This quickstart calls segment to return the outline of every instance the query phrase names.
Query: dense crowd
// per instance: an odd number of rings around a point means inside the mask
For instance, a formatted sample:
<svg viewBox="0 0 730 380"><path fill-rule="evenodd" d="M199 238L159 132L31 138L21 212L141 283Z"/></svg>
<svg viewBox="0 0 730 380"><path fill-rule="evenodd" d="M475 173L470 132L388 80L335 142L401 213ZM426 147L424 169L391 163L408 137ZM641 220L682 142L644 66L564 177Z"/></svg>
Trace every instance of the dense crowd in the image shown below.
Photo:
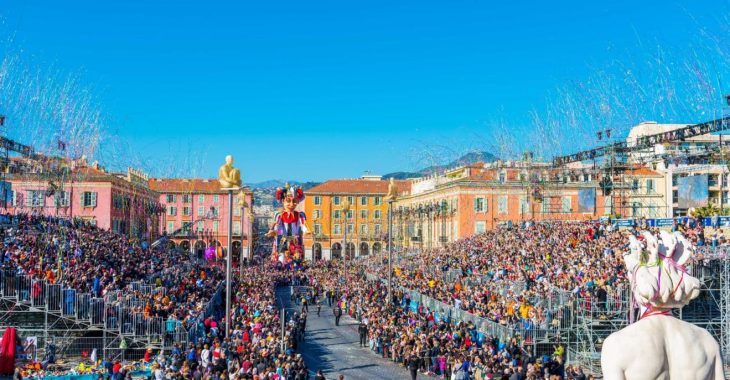
<svg viewBox="0 0 730 380"><path fill-rule="evenodd" d="M213 291L223 276L219 269L194 263L188 255L168 251L161 248L153 249L130 238L101 229L82 221L21 214L7 217L12 222L0 229L0 251L3 255L3 273L10 276L27 275L33 280L43 280L49 284L60 284L62 288L75 291L65 293L68 309L73 308L76 294L87 293L94 297L104 297L116 292L121 296L114 298L105 297L118 305L129 305L127 310L110 307L106 309L110 317L120 320L124 314L142 314L144 318L157 317L173 319L187 323L199 315ZM31 296L36 297L41 294L40 282L33 282L38 289L31 288ZM143 284L158 291L142 292L135 284ZM134 303L124 301L134 299Z"/></svg>
<svg viewBox="0 0 730 380"><path fill-rule="evenodd" d="M410 289L461 310L516 330L547 329L571 317L565 304L547 299L553 294L595 299L605 305L628 285L622 255L628 248L625 234L636 233L637 229L621 230L607 223L542 223L491 231L399 259L394 268L395 292L390 300L381 280L389 274L381 256L355 263L319 262L294 272L276 268L255 266L244 268L243 282L233 282L231 337L225 337L224 314L201 315L222 279L222 270L214 264L195 261L186 255L146 247L126 238L81 222L20 214L0 228L3 273L13 272L100 297L118 294L120 303L130 298L144 301L132 310L147 317L159 317L183 321L186 328L195 330L186 346L175 343L171 351L156 353L149 349L142 360L154 379L243 379L296 380L309 379L310 373L297 349L304 337L308 310L304 306L300 313L286 313L283 334L276 289L291 284L310 286L310 302L326 303L336 314L344 312L360 321L361 345L407 368L414 379L418 371L449 379L587 379L579 367L565 364L565 347L555 338L549 352L536 353L523 336L488 336L471 322L463 322L447 312L412 304ZM120 362L108 361L90 366L114 380L129 377L132 369ZM704 245L704 228L688 223L672 227L683 231L695 244ZM144 283L160 291L143 292L133 284ZM719 237L713 245L726 243ZM217 309L224 307L218 299Z"/></svg>
<svg viewBox="0 0 730 380"><path fill-rule="evenodd" d="M394 298L386 301L386 291L380 281L371 281L358 269L351 268L345 279L324 272L317 276L320 285L329 291L327 298L363 323L364 344L382 355L408 367L415 379L414 370L454 378L493 379L586 378L579 367L565 365L564 348L556 338L553 355L537 355L526 342L524 335L510 337L504 341L480 333L473 323L450 319L450 314L420 305L412 305L409 289L442 301L450 306L516 329L523 333L527 329L547 329L565 322L569 325L572 302L545 302L545 294L564 294L571 298L594 299L599 310L606 310L612 299L619 303L628 284L622 256L628 249L627 234L638 234L640 225L622 231L608 223L582 222L578 223L540 223L517 228L496 230L461 240L443 247L400 258L394 268ZM695 244L704 240L704 228L691 220L672 229L681 231ZM387 278L387 267L380 256L368 259L362 269L378 279ZM702 260L704 249L692 260Z"/></svg>
<svg viewBox="0 0 730 380"><path fill-rule="evenodd" d="M131 308L106 307L107 318L122 320L132 314L142 314L145 318L158 317L183 321L183 326L198 333L188 335L193 340L185 347L175 342L171 352L155 354L150 348L142 360L155 379L209 379L220 378L261 379L308 379L308 372L301 357L295 351L304 334L306 314L288 315L284 338L279 332L280 319L275 294L276 287L291 280L288 273L278 275L269 268L245 267L244 282L234 284L231 331L230 338L223 337L225 328L223 303L215 304L219 312L205 318L201 315L223 277L221 268L212 263L197 262L186 255L160 248L152 249L120 235L101 229L79 220L69 220L30 215L5 216L0 234L4 283L19 286L14 277L29 276L35 284L42 280L49 284L60 284L65 289L111 300L111 305L127 305ZM119 361L104 361L88 360L72 369L71 373L98 373L117 379L129 377L135 367ZM20 369L27 375L46 373L37 363ZM36 297L38 293L31 289L28 296ZM144 285L153 291L142 291L140 284ZM282 350L282 339L286 348Z"/></svg>
<svg viewBox="0 0 730 380"><path fill-rule="evenodd" d="M177 347L168 355L146 355L142 361L151 364L152 377L156 380L169 379L236 379L305 380L309 378L309 372L301 355L296 352L299 344L304 338L307 317L306 313L286 314L284 337L281 333L281 316L277 302L275 289L289 284L291 280L285 272L277 273L257 267L250 267L245 269L243 282L234 284L235 291L232 301L231 337L225 337L224 328L224 320L211 317L206 318L202 321L204 334L186 347ZM299 274L294 280L306 282L306 276ZM112 367L110 372L115 373Z"/></svg>
<svg viewBox="0 0 730 380"><path fill-rule="evenodd" d="M612 302L618 303L628 286L622 255L628 248L626 234L638 233L638 229L620 230L608 223L590 222L544 222L517 228L493 230L402 258L394 266L394 283L480 317L511 327L523 329L554 329L570 318L571 310L565 307L565 299L576 297L593 300L601 309L609 309ZM695 243L705 239L702 225L688 222L674 226ZM370 272L381 278L387 278L387 268L378 256L369 261Z"/></svg>
<svg viewBox="0 0 730 380"><path fill-rule="evenodd" d="M516 338L501 339L480 333L475 325L450 319L447 315L438 316L438 312L424 308L411 309L404 292L396 291L391 303L387 302L387 288L379 281L369 281L359 267L345 271L340 264L331 263L310 269L313 286L326 304L336 313L341 310L362 322L359 328L361 345L369 348L378 354L407 368L413 379L419 372L448 379L532 379L571 375L571 379L586 379L579 367L565 365L564 347L555 345L553 354L538 357Z"/></svg>

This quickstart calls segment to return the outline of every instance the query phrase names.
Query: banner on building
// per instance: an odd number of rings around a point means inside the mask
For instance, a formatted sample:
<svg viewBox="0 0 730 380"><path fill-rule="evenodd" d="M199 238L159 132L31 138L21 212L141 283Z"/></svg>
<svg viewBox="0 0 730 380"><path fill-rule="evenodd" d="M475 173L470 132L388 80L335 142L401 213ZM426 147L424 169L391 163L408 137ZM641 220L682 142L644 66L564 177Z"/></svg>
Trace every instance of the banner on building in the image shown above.
<svg viewBox="0 0 730 380"><path fill-rule="evenodd" d="M678 208L690 208L707 206L708 202L708 175L706 174L682 177L677 179L678 195Z"/></svg>
<svg viewBox="0 0 730 380"><path fill-rule="evenodd" d="M589 189L579 189L578 194L578 213L592 213L595 211L596 199L596 188L591 188Z"/></svg>

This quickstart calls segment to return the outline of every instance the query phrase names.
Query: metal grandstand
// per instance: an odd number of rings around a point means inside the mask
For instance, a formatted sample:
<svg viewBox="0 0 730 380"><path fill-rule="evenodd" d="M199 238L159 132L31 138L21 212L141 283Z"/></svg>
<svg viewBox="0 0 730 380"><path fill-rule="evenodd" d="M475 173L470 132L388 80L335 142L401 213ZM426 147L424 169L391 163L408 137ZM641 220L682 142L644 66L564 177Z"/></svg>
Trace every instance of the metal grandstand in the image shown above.
<svg viewBox="0 0 730 380"><path fill-rule="evenodd" d="M169 350L177 343L182 344L195 341L203 332L199 330L199 319L212 315L220 317L223 287L219 286L198 318L184 323L177 320L145 315L144 308L151 296L165 295L167 289L150 285L139 281L130 283L125 289L110 292L101 297L42 280L35 280L31 276L18 273L14 268L0 270L0 329L15 327L20 337L38 337L38 348L42 351L50 342L57 348L56 356L64 359L84 357L96 348L101 359L140 358L146 349Z"/></svg>
<svg viewBox="0 0 730 380"><path fill-rule="evenodd" d="M600 377L602 372L600 360L603 341L611 334L628 325L630 312L637 314L639 310L632 310L631 293L628 287L612 289L603 296L592 294L578 297L566 291L554 290L529 299L530 304L540 308L547 317L545 324L529 325L522 324L506 325L470 313L452 304L447 304L412 289L396 286L399 291L409 293L411 302L410 307L414 309L421 305L456 323L461 322L472 325L483 334L497 337L501 340L515 338L523 342L526 350L533 356L552 355L556 346L561 345L566 349L568 363L580 364L586 372ZM695 255L703 259L688 267L688 272L700 280L702 285L700 295L685 307L673 311L676 317L704 328L720 343L724 362L730 364L730 247L724 246L715 250L701 247ZM442 273L444 281L451 283L460 282L466 286L474 286L491 280L478 276L464 276L460 269ZM498 292L509 299L525 288L525 284L519 281L507 284ZM407 267L409 262L407 255L395 258L397 267ZM387 281L368 273L369 280Z"/></svg>

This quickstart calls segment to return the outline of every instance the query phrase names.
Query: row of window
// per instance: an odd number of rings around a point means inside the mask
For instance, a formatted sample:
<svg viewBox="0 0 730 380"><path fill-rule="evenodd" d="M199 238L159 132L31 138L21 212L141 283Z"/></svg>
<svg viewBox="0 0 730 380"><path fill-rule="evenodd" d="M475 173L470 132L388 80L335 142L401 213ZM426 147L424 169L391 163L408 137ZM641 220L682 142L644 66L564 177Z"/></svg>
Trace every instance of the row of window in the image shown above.
<svg viewBox="0 0 730 380"><path fill-rule="evenodd" d="M45 190L28 190L24 192L10 191L8 198L8 203L15 207L45 207L47 195ZM56 191L53 196L53 205L60 207L70 207L70 193L67 191ZM80 201L82 207L96 207L97 203L97 192L86 191L80 193Z"/></svg>
<svg viewBox="0 0 730 380"><path fill-rule="evenodd" d="M478 213L485 213L489 211L488 198L476 197L474 200L474 211ZM505 214L509 213L509 204L507 195L497 196L497 212L500 214ZM528 213L530 210L529 204L530 198L526 196L519 196L519 209L520 213ZM566 212L564 213L572 212L572 200L570 196L563 196L561 199L561 212ZM552 206L548 200L543 200L541 207L543 213L555 212L549 208Z"/></svg>
<svg viewBox="0 0 730 380"><path fill-rule="evenodd" d="M167 206L167 216L176 216L178 212L178 206ZM192 208L188 206L182 206L182 216L192 216ZM207 211L204 206L198 206L197 211L197 216L201 217L205 216ZM214 206L211 207L213 217L219 216L219 208ZM234 216L240 216L240 209L234 208Z"/></svg>
<svg viewBox="0 0 730 380"><path fill-rule="evenodd" d="M367 206L372 198L373 205L378 206L382 205L382 196L367 197L369 196L359 196L359 204L362 206ZM332 196L332 203L335 205L340 205L345 197L352 206L355 204L355 196L346 196L348 197L338 196ZM317 195L318 196L314 196L314 205L322 205L322 197Z"/></svg>
<svg viewBox="0 0 730 380"><path fill-rule="evenodd" d="M359 235L367 235L369 232L369 226L366 224L360 224L359 227ZM338 235L342 234L342 224L333 224L333 234ZM322 234L322 224L314 224L314 234L318 235ZM381 233L382 229L381 224L375 224L373 227L373 233L377 235ZM354 230L354 224L347 224L347 233L352 234Z"/></svg>
<svg viewBox="0 0 730 380"><path fill-rule="evenodd" d="M166 230L168 234L174 232L177 226L183 227L182 225L173 221L168 221ZM232 226L233 234L239 235L241 232L241 221L234 221ZM204 221L198 221L195 225L195 232L202 232L204 229ZM212 221L212 232L219 232L219 221ZM182 224L187 223L186 221Z"/></svg>
<svg viewBox="0 0 730 380"><path fill-rule="evenodd" d="M313 210L312 218L316 220L322 218L322 212L318 209ZM343 214L343 210L333 210L333 219L341 219ZM372 216L373 214L373 219L377 220L381 219L382 215L382 210L374 210ZM370 214L368 210L360 210L360 219L367 219ZM352 219L354 214L353 210L349 210L347 213L347 219Z"/></svg>
<svg viewBox="0 0 730 380"><path fill-rule="evenodd" d="M166 194L166 203L173 203L177 202L177 194ZM193 198L193 194L182 194L182 203L191 203ZM204 203L205 199L205 194L197 194L198 203ZM220 199L219 194L213 194L213 202L218 203Z"/></svg>
<svg viewBox="0 0 730 380"><path fill-rule="evenodd" d="M645 184L646 185L644 190L645 194L653 194L656 192L655 187L655 181L652 179L646 179ZM641 181L638 179L633 179L631 187L631 190L635 192L640 192L641 190Z"/></svg>

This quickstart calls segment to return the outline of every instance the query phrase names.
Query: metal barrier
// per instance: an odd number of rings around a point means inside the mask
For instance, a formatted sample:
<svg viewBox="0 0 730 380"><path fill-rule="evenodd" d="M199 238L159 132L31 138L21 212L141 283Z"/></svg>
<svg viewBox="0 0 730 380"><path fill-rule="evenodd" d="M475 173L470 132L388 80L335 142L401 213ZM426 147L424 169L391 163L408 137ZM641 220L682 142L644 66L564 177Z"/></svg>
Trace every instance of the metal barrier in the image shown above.
<svg viewBox="0 0 730 380"><path fill-rule="evenodd" d="M34 307L41 307L45 306L46 302L46 291L45 282L38 280L31 280L31 299L32 297L31 305Z"/></svg>
<svg viewBox="0 0 730 380"><path fill-rule="evenodd" d="M31 302L30 301L31 278L27 276L22 275L16 277L17 281L18 297L18 302L27 303Z"/></svg>
<svg viewBox="0 0 730 380"><path fill-rule="evenodd" d="M90 320L92 325L99 326L104 326L105 310L105 303L103 298L91 298L90 303Z"/></svg>
<svg viewBox="0 0 730 380"><path fill-rule="evenodd" d="M79 320L86 321L90 319L90 314L89 316L90 309L90 305L91 295L88 293L81 293L77 294L76 303L76 318Z"/></svg>
<svg viewBox="0 0 730 380"><path fill-rule="evenodd" d="M570 336L569 331L573 326L574 313L570 310L574 307L574 298L569 292L555 290L542 297L536 297L536 301L549 312L549 317L544 317L542 325L537 325L530 319L524 320L516 325L510 326L490 320L422 294L417 291L394 284L394 289L403 293L404 299L406 295L410 301L409 308L413 311L417 311L420 305L427 311L434 312L435 319L439 320L443 319L453 324L463 324L472 326L482 335L495 337L502 341L506 341L515 338L524 343L525 347L531 349L533 355L549 354L553 352L555 344L559 343L568 346ZM383 279L372 273L366 273L365 278L371 281L378 281L387 285L387 280ZM524 283L518 281L503 290L505 295L514 288L519 289L524 289ZM406 303L405 299L401 301L404 308Z"/></svg>
<svg viewBox="0 0 730 380"><path fill-rule="evenodd" d="M158 299L167 294L166 289L137 282L130 283L129 289L137 289L138 293L150 298L141 299L129 294L124 295L123 291L117 290L108 292L102 297L95 297L90 293L81 293L71 288L65 288L60 284L50 283L10 269L0 270L0 297L32 307L37 311L43 311L84 324L105 329L108 333L124 335L134 341L140 341L167 346L176 343L186 344L192 337L205 335L204 331L200 331L197 322L212 315L220 319L222 300L223 282L219 285L201 314L189 323L190 328L186 328L186 324L173 319L166 320L157 316L148 316L142 311L151 299Z"/></svg>
<svg viewBox="0 0 730 380"><path fill-rule="evenodd" d="M76 313L76 290L69 288L65 288L67 289L63 289L62 294L63 305L62 306L62 316L74 316Z"/></svg>

